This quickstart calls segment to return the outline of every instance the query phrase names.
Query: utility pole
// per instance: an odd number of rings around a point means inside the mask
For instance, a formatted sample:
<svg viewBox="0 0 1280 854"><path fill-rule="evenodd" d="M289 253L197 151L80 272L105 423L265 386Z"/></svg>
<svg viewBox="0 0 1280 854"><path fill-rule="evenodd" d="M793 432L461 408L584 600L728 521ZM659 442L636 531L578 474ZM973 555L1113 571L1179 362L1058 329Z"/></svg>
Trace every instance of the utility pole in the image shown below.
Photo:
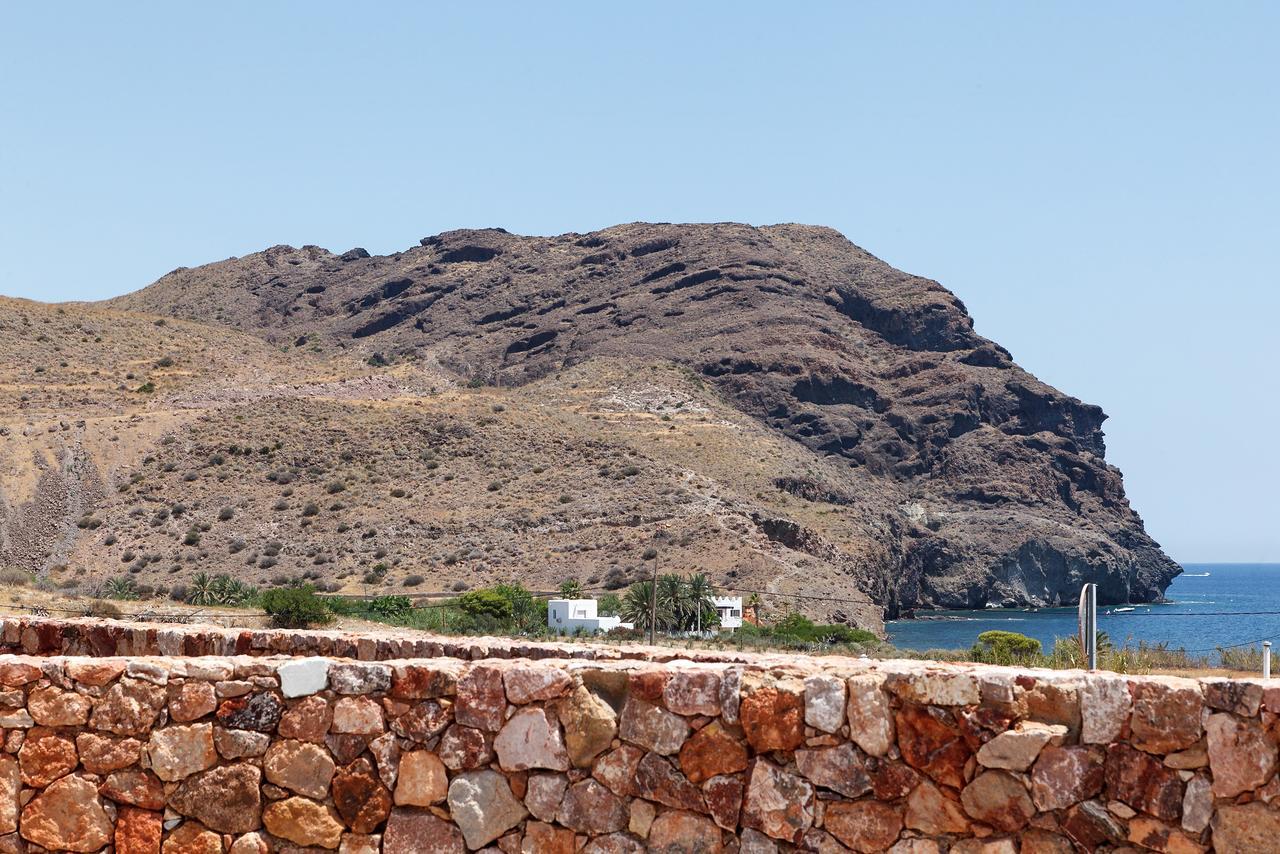
<svg viewBox="0 0 1280 854"><path fill-rule="evenodd" d="M653 572L651 586L651 600L650 604L651 608L649 638L650 645L655 645L656 613L656 591L658 580L658 555L655 548L653 560Z"/></svg>

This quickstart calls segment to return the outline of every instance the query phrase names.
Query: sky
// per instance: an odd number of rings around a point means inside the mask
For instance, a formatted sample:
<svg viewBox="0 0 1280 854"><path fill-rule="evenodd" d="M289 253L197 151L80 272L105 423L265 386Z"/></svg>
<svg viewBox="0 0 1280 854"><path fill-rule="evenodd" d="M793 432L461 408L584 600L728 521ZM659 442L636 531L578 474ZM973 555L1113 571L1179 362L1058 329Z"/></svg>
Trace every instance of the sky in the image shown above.
<svg viewBox="0 0 1280 854"><path fill-rule="evenodd" d="M140 288L171 270L287 243L388 253L451 228L498 226L526 235L583 232L630 220L827 224L895 266L939 281L966 302L980 332L1007 347L1021 365L1060 389L1106 409L1108 458L1124 472L1128 497L1171 556L1180 561L1280 561L1280 287L1280 53L1280 3L763 2L404 3L8 4L0 17L0 294L53 301L100 299Z"/></svg>

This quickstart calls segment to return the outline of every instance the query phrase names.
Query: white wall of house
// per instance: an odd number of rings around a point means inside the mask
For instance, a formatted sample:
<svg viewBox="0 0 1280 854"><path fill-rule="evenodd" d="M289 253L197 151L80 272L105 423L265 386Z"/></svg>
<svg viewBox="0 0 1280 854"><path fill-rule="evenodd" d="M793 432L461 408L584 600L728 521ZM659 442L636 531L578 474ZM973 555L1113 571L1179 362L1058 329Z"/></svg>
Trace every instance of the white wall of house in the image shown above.
<svg viewBox="0 0 1280 854"><path fill-rule="evenodd" d="M720 628L730 630L742 627L743 603L742 597L715 596L711 599L720 619Z"/></svg>
<svg viewBox="0 0 1280 854"><path fill-rule="evenodd" d="M572 633L579 630L588 632L605 631L620 627L633 628L632 623L623 623L618 616L598 616L598 602L594 599L553 599L548 602L548 626L557 632Z"/></svg>

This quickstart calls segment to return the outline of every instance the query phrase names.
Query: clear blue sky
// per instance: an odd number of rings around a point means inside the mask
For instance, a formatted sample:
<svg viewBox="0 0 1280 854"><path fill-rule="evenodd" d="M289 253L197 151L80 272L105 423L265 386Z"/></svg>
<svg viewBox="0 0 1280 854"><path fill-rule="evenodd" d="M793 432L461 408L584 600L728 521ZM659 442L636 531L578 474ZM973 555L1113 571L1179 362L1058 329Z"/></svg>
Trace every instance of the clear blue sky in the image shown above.
<svg viewBox="0 0 1280 854"><path fill-rule="evenodd" d="M0 293L52 300L101 298L136 289L170 270L286 243L390 252L449 227L499 226L521 233L585 231L629 220L827 223L898 267L939 280L966 301L981 332L1007 346L1023 366L1068 392L1106 408L1109 450L1150 530L1178 560L1280 561L1280 333L1280 59L1280 3L723 3L420 3L8 4L0 28Z"/></svg>

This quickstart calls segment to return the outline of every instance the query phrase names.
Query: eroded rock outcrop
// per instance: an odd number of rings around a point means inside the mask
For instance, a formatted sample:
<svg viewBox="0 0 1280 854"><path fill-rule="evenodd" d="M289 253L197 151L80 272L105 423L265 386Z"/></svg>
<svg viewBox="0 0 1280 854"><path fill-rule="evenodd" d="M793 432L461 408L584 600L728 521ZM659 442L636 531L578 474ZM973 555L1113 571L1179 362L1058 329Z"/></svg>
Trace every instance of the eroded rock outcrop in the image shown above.
<svg viewBox="0 0 1280 854"><path fill-rule="evenodd" d="M829 529L764 512L757 523L773 540L839 568L890 615L921 606L979 607L991 603L1058 605L1073 602L1083 581L1097 582L1102 603L1156 600L1179 569L1153 542L1125 498L1120 472L1106 463L1102 410L1050 388L1017 366L1007 351L977 334L962 302L936 282L897 271L830 229L806 226L674 225L636 223L584 235L522 237L497 229L444 233L404 252L384 257L280 246L256 254L169 274L150 287L110 302L117 307L227 324L280 345L361 352L371 358L428 359L454 372L460 382L519 385L598 358L671 360L701 376L744 413L806 447L819 466L777 477L776 488L836 507L841 525Z"/></svg>

